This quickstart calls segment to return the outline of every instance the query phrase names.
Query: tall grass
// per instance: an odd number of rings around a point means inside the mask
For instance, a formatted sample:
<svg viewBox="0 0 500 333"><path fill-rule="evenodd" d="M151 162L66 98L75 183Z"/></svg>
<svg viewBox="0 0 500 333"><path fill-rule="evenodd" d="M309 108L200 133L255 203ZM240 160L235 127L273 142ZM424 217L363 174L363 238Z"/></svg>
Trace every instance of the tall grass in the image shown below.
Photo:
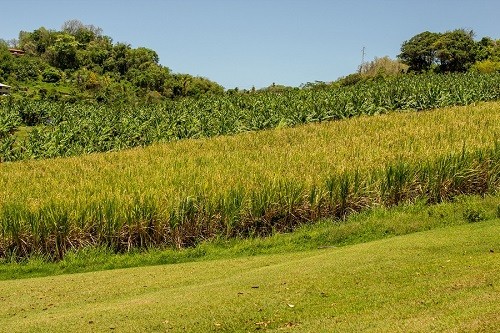
<svg viewBox="0 0 500 333"><path fill-rule="evenodd" d="M302 127L244 134L236 136L182 141L116 153L98 154L74 158L19 162L0 165L0 257L22 257L37 253L44 253L56 259L61 258L68 249L103 244L118 252L147 247L187 247L211 237L239 237L291 230L299 224L310 223L321 217L332 216L342 218L352 212L376 205L391 205L423 198L431 202L438 202L465 193L481 194L498 190L500 175L500 147L497 136L500 131L500 103L486 103L478 106L460 107L420 113L407 113L355 118L346 121L309 125Z"/></svg>

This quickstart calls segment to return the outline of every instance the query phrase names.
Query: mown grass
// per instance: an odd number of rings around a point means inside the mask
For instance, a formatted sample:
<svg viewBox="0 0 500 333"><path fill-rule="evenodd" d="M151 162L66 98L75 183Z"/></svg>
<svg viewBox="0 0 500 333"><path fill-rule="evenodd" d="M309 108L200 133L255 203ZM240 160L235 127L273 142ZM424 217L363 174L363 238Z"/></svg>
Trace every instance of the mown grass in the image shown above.
<svg viewBox="0 0 500 333"><path fill-rule="evenodd" d="M246 332L259 330L273 332L422 332L439 331L462 332L495 332L500 325L500 269L498 265L500 219L443 228L340 248L318 249L288 254L269 255L195 263L137 268L0 282L0 327L7 332L98 332L114 330L121 332Z"/></svg>
<svg viewBox="0 0 500 333"><path fill-rule="evenodd" d="M3 255L25 256L41 252L60 259L67 250L92 245L106 245L118 251L155 246L191 246L208 238L241 236L291 230L298 224L310 222L326 216L340 216L374 205L387 204L391 205L424 197L431 201L440 201L462 193L483 193L497 189L500 148L497 141L500 130L500 102L450 108L426 112L390 114L373 117L359 117L340 122L334 122L208 139L188 140L116 153L100 154L73 158L0 164L0 220L2 224L0 247Z"/></svg>
<svg viewBox="0 0 500 333"><path fill-rule="evenodd" d="M488 221L500 217L500 195L483 197L477 196L461 196L450 202L428 205L423 201L411 204L405 204L390 208L379 207L363 212L351 215L344 221L325 219L313 224L301 226L291 233L279 233L265 237L254 237L242 239L225 239L221 238L203 242L194 247L180 250L150 248L146 250L117 254L104 247L82 249L70 252L59 262L51 262L42 257L35 257L19 262L1 263L0 268L0 280L27 278L124 268L226 259L252 256L309 251L321 248L341 247L381 239L449 226L456 226L473 222ZM469 218L472 216L482 216L479 220Z"/></svg>

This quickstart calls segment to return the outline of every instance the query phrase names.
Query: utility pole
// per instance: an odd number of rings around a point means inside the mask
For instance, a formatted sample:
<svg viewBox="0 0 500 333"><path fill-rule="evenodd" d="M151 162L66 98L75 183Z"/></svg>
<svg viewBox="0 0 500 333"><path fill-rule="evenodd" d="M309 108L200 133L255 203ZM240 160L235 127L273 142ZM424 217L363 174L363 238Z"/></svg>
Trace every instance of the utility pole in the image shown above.
<svg viewBox="0 0 500 333"><path fill-rule="evenodd" d="M361 65L359 67L359 73L361 74L364 64L365 52L365 48L363 45L362 52L362 58Z"/></svg>

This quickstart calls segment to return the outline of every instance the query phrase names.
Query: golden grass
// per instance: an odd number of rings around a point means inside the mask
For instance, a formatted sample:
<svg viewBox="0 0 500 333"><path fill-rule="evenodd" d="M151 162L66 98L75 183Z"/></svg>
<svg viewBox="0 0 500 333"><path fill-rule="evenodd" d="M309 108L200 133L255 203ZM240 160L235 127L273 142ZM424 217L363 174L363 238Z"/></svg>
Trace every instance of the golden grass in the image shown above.
<svg viewBox="0 0 500 333"><path fill-rule="evenodd" d="M263 183L280 180L299 181L306 184L311 184L344 170L364 170L382 167L392 161L402 158L406 160L425 160L453 152L460 152L464 145L469 149L489 147L500 133L500 102L480 104L476 106L456 107L424 112L395 113L372 117L360 117L342 121L307 125L295 128L247 133L233 136L180 141L125 151L68 158L0 164L0 206L5 203L16 202L35 208L48 202L53 202L74 205L111 198L126 202L130 201L132 197L150 195L165 203L172 203L196 192L208 193L212 197L238 187L249 189L258 188Z"/></svg>
<svg viewBox="0 0 500 333"><path fill-rule="evenodd" d="M391 205L421 197L436 202L461 194L482 194L493 191L500 186L497 136L500 131L500 102L464 107L448 108L425 112L398 113L333 122L207 139L187 140L113 153L97 154L71 158L1 164L0 180L0 257L23 257L38 252L60 260L68 249L102 244L118 251L155 246L187 247L209 238L268 234L277 231L290 231L300 224L314 221L322 217L342 217L351 212L380 204ZM465 153L465 148L476 153Z"/></svg>

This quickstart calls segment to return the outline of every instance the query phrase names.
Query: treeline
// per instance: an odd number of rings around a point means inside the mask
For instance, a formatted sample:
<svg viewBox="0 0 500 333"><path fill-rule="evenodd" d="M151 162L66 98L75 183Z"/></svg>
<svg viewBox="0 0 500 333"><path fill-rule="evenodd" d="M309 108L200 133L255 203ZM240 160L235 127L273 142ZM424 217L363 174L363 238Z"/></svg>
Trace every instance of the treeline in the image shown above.
<svg viewBox="0 0 500 333"><path fill-rule="evenodd" d="M182 97L198 97L206 95L224 95L224 88L218 84L205 78L183 74L173 73L169 68L159 64L159 56L155 51L144 47L133 48L127 43L113 43L112 38L103 34L101 29L92 25L86 25L77 20L71 20L64 23L60 30L49 30L42 27L31 32L20 31L18 39L9 41L0 40L0 82L10 84L17 95L34 99L72 101L87 100L105 103L126 102L149 102ZM241 90L237 88L226 90L228 94L252 93L263 91L279 92L303 89L330 89L406 73L418 73L431 72L436 73L469 72L489 73L500 72L500 41L485 36L476 41L473 30L456 29L442 33L426 31L418 34L403 42L401 46L401 53L394 60L387 57L376 58L372 61L361 64L357 72L332 82L315 81L303 84L300 88L273 84L269 87L258 90ZM24 55L13 55L12 48L20 50Z"/></svg>
<svg viewBox="0 0 500 333"><path fill-rule="evenodd" d="M464 72L470 70L488 73L500 71L500 40L495 40L489 37L484 37L477 41L474 40L474 32L471 30L457 29L443 33L439 33L426 31L416 35L402 44L401 51L398 57L402 62L409 66L409 70L417 72L428 71L433 71L441 73L454 72Z"/></svg>
<svg viewBox="0 0 500 333"><path fill-rule="evenodd" d="M170 69L159 64L159 56L155 51L144 47L133 48L127 43L114 43L111 37L103 35L101 29L91 25L85 25L77 20L66 21L59 32L42 27L31 32L20 31L18 40L8 41L0 41L0 81L5 82L15 87L25 87L16 91L22 95L54 100L63 99L83 99L90 98L104 102L112 102L116 100L127 101L137 98L148 99L160 99L223 93L224 88L218 84L205 78L182 74L172 73ZM13 49L17 49L23 52L17 54ZM36 85L38 89L27 89Z"/></svg>
<svg viewBox="0 0 500 333"><path fill-rule="evenodd" d="M493 73L500 72L500 41L486 36L476 41L473 30L458 29L442 33L425 31L414 36L402 43L400 53L395 60L385 56L361 64L357 72L330 82L315 81L306 83L297 88L276 84L260 89L229 89L225 91L222 86L205 78L171 72L169 68L159 64L159 56L155 51L144 47L133 48L127 43L113 43L112 38L103 34L101 29L92 25L85 25L76 19L64 23L59 31L46 29L42 27L31 32L20 32L18 40L0 41L0 82L11 84L15 95L23 98L73 102L83 100L106 104L120 102L127 104L147 103L183 97L198 97L207 95L244 94L267 92L279 93L304 89L332 89L409 73L449 73L460 72ZM13 54L12 48L19 49L24 55Z"/></svg>
<svg viewBox="0 0 500 333"><path fill-rule="evenodd" d="M360 65L357 72L329 83L317 81L313 83L307 83L302 87L317 89L334 86L347 86L363 82L381 79L396 75L407 74L436 73L440 74L469 72L487 74L500 72L500 40L496 40L489 37L483 37L479 40L474 39L475 35L472 30L456 29L456 30L439 33L426 31L418 34L403 42L401 46L401 52L396 59L392 59L387 56L378 58Z"/></svg>

